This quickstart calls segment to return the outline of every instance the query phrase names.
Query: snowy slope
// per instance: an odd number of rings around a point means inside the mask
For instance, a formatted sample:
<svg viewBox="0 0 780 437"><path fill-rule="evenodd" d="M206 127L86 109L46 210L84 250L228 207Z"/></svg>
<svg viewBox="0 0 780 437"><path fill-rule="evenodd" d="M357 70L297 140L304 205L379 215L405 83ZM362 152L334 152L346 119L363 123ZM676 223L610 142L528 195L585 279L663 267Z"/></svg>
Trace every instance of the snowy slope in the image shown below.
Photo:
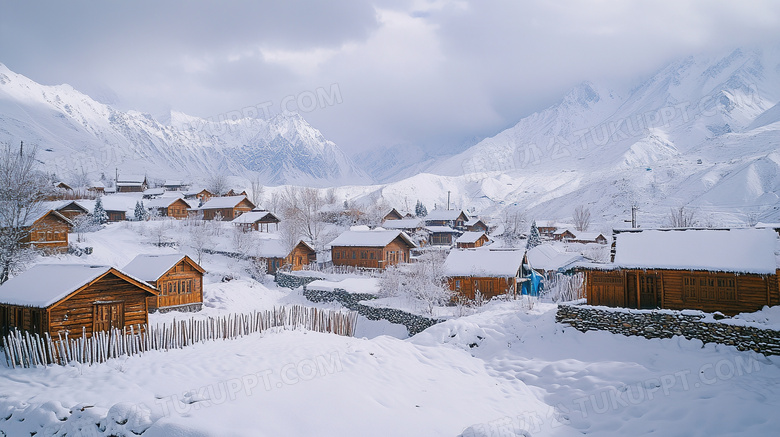
<svg viewBox="0 0 780 437"><path fill-rule="evenodd" d="M696 212L703 224L743 224L748 212L762 219L780 219L780 122L780 46L757 50L736 50L726 54L689 57L669 64L632 88L612 89L605 84L583 83L569 92L558 104L520 120L517 124L430 168L429 172L377 188L393 206L420 199L429 207L445 204L448 190L456 208L473 208L488 215L497 214L504 206L515 204L528 212L529 218L568 218L579 203L589 206L596 221L606 227L623 225L633 203L640 207L640 221L645 226L662 224L671 207L685 205Z"/></svg>
<svg viewBox="0 0 780 437"><path fill-rule="evenodd" d="M243 175L250 171L259 173L265 182L270 184L297 183L328 185L336 183L365 183L371 181L334 143L326 139L297 114L279 114L267 120L251 119L208 121L178 113L171 113L171 125L163 125L149 115L132 111L122 112L95 101L67 85L43 86L15 73L0 63L0 141L17 143L21 139L42 149L39 156L48 170L67 180L69 173L85 171L94 175L102 172L112 175L117 167L121 172L146 174L150 177L167 178L174 177L198 180L216 173Z"/></svg>

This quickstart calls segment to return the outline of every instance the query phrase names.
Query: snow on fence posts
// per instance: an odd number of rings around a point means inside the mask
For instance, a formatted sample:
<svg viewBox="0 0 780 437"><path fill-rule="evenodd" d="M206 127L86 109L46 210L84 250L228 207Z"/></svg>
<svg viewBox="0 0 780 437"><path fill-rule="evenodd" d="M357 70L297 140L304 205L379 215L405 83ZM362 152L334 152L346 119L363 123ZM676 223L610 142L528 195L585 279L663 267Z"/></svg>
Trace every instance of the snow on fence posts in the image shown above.
<svg viewBox="0 0 780 437"><path fill-rule="evenodd" d="M201 319L191 318L155 326L139 325L95 333L89 338L83 328L81 338L74 339L65 334L54 340L46 332L43 336L15 330L3 337L1 342L7 367L20 367L24 368L52 364L65 365L72 362L87 364L99 363L122 356L138 355L150 350L165 350L180 349L201 342L239 338L275 327L290 329L302 328L313 331L331 333L353 337L359 313L353 311L343 312L294 305L270 310Z"/></svg>

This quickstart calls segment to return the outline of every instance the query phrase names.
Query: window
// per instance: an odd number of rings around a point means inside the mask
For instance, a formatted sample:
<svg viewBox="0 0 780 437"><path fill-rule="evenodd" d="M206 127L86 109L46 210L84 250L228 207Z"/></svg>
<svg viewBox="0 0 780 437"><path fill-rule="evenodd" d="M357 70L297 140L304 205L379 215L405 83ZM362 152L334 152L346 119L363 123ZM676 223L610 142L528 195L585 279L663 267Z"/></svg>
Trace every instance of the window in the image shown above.
<svg viewBox="0 0 780 437"><path fill-rule="evenodd" d="M455 280L455 286L456 290L460 290L461 288L461 280Z"/></svg>
<svg viewBox="0 0 780 437"><path fill-rule="evenodd" d="M715 276L703 277L683 276L683 300L686 302L736 302L736 278L727 276Z"/></svg>
<svg viewBox="0 0 780 437"><path fill-rule="evenodd" d="M335 253L335 257L336 259L340 259L340 255L341 255L340 251L336 251Z"/></svg>

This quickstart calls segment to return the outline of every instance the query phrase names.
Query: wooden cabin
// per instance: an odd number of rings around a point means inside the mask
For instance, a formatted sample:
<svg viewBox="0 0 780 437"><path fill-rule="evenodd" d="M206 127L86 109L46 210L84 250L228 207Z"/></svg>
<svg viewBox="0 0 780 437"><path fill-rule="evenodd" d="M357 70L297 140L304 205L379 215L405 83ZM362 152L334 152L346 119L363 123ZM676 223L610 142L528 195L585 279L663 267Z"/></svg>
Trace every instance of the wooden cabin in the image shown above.
<svg viewBox="0 0 780 437"><path fill-rule="evenodd" d="M149 211L154 211L158 216L165 217L171 217L179 220L187 218L189 214L190 205L186 201L181 198L177 197L172 198L168 197L162 197L151 200L144 205Z"/></svg>
<svg viewBox="0 0 780 437"><path fill-rule="evenodd" d="M643 309L657 308L678 310L691 309L713 312L718 311L728 315L759 310L766 305L771 306L780 304L780 284L775 253L779 238L771 229L668 229L664 230L638 230L615 232L615 261L607 264L586 264L581 269L585 274L585 290L588 304Z"/></svg>
<svg viewBox="0 0 780 437"><path fill-rule="evenodd" d="M163 183L162 187L166 189L168 191L181 191L185 189L186 188L186 184L179 180L167 180Z"/></svg>
<svg viewBox="0 0 780 437"><path fill-rule="evenodd" d="M213 197L215 197L215 195L206 189L198 188L185 192L184 195L185 199L190 199L194 198L199 200L200 202L205 203L209 201Z"/></svg>
<svg viewBox="0 0 780 437"><path fill-rule="evenodd" d="M242 214L253 210L256 206L244 196L232 196L228 197L213 197L196 210L203 212L203 220L213 220L219 216L221 219L231 221Z"/></svg>
<svg viewBox="0 0 780 437"><path fill-rule="evenodd" d="M425 222L427 226L448 226L457 229L465 229L465 223L470 220L468 216L465 212L457 210L443 210L435 209L429 213L425 218Z"/></svg>
<svg viewBox="0 0 780 437"><path fill-rule="evenodd" d="M112 209L104 208L107 214L108 220L110 222L117 222L126 220L126 215L127 211L123 209Z"/></svg>
<svg viewBox="0 0 780 437"><path fill-rule="evenodd" d="M149 311L156 311L165 312L173 310L186 311L198 311L202 308L203 296L203 277L205 270L186 255L181 254L159 255L144 255L137 256L127 265L123 269L127 274L144 281L157 289L159 293L155 296L150 296L148 303Z"/></svg>
<svg viewBox="0 0 780 437"><path fill-rule="evenodd" d="M481 220L477 218L471 218L464 224L467 231L474 232L479 232L488 233L488 226Z"/></svg>
<svg viewBox="0 0 780 437"><path fill-rule="evenodd" d="M80 215L90 214L90 212L86 207L73 200L61 200L57 201L53 201L43 202L41 206L47 210L54 210L58 212L68 219L71 220Z"/></svg>
<svg viewBox="0 0 780 437"><path fill-rule="evenodd" d="M316 262L316 251L312 246L302 240L297 243L292 250L288 250L280 240L275 240L267 239L261 241L257 250L257 254L256 259L265 262L267 267L267 273L273 275L280 269L285 269L295 271L304 269L304 267Z"/></svg>
<svg viewBox="0 0 780 437"><path fill-rule="evenodd" d="M404 218L404 216L394 208L392 208L390 212L389 212L383 217L383 221L392 220L400 220Z"/></svg>
<svg viewBox="0 0 780 437"><path fill-rule="evenodd" d="M246 190L232 189L232 188L226 192L223 196L223 197L236 196L248 196Z"/></svg>
<svg viewBox="0 0 780 437"><path fill-rule="evenodd" d="M68 246L68 235L72 222L60 213L54 210L48 210L48 211L30 216L24 226L28 234L21 240L21 244L31 247L42 250L47 253L63 253L67 252Z"/></svg>
<svg viewBox="0 0 780 437"><path fill-rule="evenodd" d="M81 264L38 264L27 271L9 280L0 287L0 334L4 335L14 328L40 334L47 332L55 338L60 334L68 333L71 338L81 336L84 328L88 336L96 332L148 323L147 298L156 296L158 290L112 267Z"/></svg>
<svg viewBox="0 0 780 437"><path fill-rule="evenodd" d="M140 175L126 175L121 177L117 178L116 185L116 192L120 193L135 192L144 192L148 187L148 182L146 176Z"/></svg>
<svg viewBox="0 0 780 437"><path fill-rule="evenodd" d="M477 232L467 231L457 238L456 243L457 248L460 249L474 248L481 247L491 241L489 238L484 232Z"/></svg>
<svg viewBox="0 0 780 437"><path fill-rule="evenodd" d="M486 300L505 293L515 296L521 292L520 287L524 252L519 250L505 250L472 249L468 250L452 250L449 254L443 268L450 289L466 299L473 300L478 290Z"/></svg>
<svg viewBox="0 0 780 437"><path fill-rule="evenodd" d="M459 233L458 231L448 226L429 226L425 226L425 230L431 235L428 240L430 245L437 246L446 246L448 247L453 245Z"/></svg>
<svg viewBox="0 0 780 437"><path fill-rule="evenodd" d="M553 234L553 240L558 241L568 241L572 240L576 238L576 235L571 231L567 229L557 229Z"/></svg>
<svg viewBox="0 0 780 437"><path fill-rule="evenodd" d="M278 232L280 219L270 212L261 210L254 210L252 211L246 212L232 220L233 224L246 231L255 230L253 231L269 232L272 224Z"/></svg>
<svg viewBox="0 0 780 437"><path fill-rule="evenodd" d="M87 191L96 194L101 195L105 193L105 187L103 183L101 182L91 182L87 188Z"/></svg>
<svg viewBox="0 0 780 437"><path fill-rule="evenodd" d="M583 232L577 231L574 237L567 240L568 242L575 243L587 244L594 243L602 244L606 244L610 241L601 233L595 232Z"/></svg>
<svg viewBox="0 0 780 437"><path fill-rule="evenodd" d="M384 269L388 266L410 261L410 249L417 247L414 243L404 232L388 230L381 231L346 231L330 242L333 265L351 266L355 267Z"/></svg>

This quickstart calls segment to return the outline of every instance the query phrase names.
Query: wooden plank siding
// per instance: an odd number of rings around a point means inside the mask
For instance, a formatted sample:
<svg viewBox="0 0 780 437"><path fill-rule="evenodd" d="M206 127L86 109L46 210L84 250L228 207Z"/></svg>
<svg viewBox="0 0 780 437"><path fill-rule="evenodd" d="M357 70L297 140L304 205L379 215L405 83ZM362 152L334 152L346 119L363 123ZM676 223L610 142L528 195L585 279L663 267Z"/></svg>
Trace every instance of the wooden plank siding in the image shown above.
<svg viewBox="0 0 780 437"><path fill-rule="evenodd" d="M480 291L485 299L489 299L493 297L516 291L516 278L489 277L453 276L447 278L449 289L458 293L470 300L475 299L476 292Z"/></svg>
<svg viewBox="0 0 780 437"><path fill-rule="evenodd" d="M42 249L46 252L59 253L67 252L68 244L69 223L57 215L50 212L43 217L36 221L29 229L29 233L21 240L22 244Z"/></svg>
<svg viewBox="0 0 780 437"><path fill-rule="evenodd" d="M408 262L410 258L410 247L404 240L398 237L384 247L344 246L333 246L331 250L332 252L332 261L334 265L341 265L365 268L374 268L383 269L391 265Z"/></svg>
<svg viewBox="0 0 780 437"><path fill-rule="evenodd" d="M768 275L676 270L644 270L625 269L608 271L590 270L585 271L585 288L588 304L615 307L640 308L659 308L676 310L693 309L708 312L719 311L728 315L759 310L766 305L771 306L780 304L780 281L778 274Z"/></svg>
<svg viewBox="0 0 780 437"><path fill-rule="evenodd" d="M256 207L248 200L243 198L234 208L218 208L202 209L204 220L214 220L218 213L221 215L221 219L227 221L232 220L244 213L252 210Z"/></svg>

